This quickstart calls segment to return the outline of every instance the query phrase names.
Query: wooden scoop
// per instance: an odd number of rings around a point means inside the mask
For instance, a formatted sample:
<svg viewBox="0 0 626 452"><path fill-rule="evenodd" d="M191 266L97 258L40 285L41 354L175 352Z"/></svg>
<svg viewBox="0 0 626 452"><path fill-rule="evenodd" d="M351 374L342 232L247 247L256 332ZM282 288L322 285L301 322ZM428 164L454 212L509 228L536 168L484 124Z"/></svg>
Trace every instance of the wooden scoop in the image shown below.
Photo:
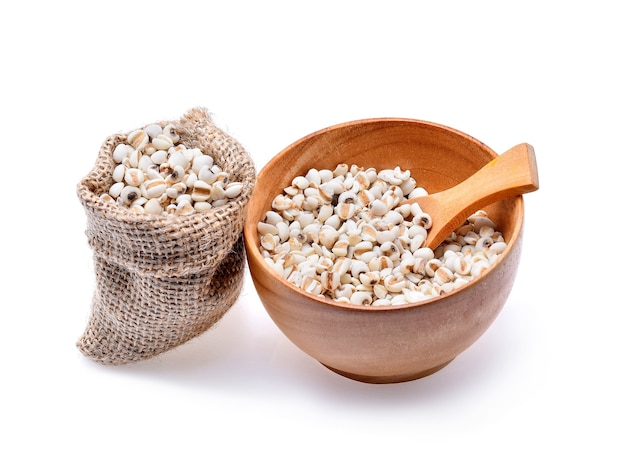
<svg viewBox="0 0 626 452"><path fill-rule="evenodd" d="M533 147L525 142L511 148L488 163L473 175L452 188L431 195L404 200L401 204L417 202L422 210L430 215L432 220L432 225L423 246L434 249L440 244L472 214L478 210L490 204L510 197L524 194L537 190L539 185L536 161Z"/></svg>

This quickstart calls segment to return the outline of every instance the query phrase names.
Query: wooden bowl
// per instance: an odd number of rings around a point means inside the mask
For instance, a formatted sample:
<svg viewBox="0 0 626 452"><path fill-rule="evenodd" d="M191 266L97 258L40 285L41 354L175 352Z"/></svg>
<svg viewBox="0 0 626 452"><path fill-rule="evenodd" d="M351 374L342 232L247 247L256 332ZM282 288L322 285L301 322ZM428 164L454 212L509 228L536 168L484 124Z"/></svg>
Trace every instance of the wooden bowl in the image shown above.
<svg viewBox="0 0 626 452"><path fill-rule="evenodd" d="M459 289L421 304L376 307L350 305L320 298L301 290L272 272L260 254L257 223L263 220L275 196L288 186L296 175L304 175L311 168L333 168L340 163L356 164L364 167L409 169L418 183L432 193L451 187L471 175L497 155L491 148L466 134L445 126L419 120L387 118L354 121L329 127L302 138L279 153L260 171L247 212L244 234L250 272L258 294L266 310L279 329L299 348L331 370L348 378L371 383L387 383L407 381L426 376L440 370L476 341L492 323L502 308L513 286L521 253L524 207L521 195L484 207L497 227L502 232L508 245L498 262L492 266L480 277Z"/></svg>

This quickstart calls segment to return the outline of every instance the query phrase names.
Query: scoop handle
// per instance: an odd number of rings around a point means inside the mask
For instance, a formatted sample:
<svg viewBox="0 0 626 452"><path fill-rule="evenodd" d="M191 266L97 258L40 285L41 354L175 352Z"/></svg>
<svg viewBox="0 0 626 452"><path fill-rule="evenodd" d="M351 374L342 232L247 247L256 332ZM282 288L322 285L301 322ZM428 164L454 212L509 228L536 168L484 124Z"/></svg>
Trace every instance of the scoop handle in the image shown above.
<svg viewBox="0 0 626 452"><path fill-rule="evenodd" d="M425 246L433 248L440 244L455 228L462 224L468 216L490 204L507 198L534 191L539 188L539 184L536 160L533 147L526 143L517 145L495 158L471 176L452 188L421 198L416 198L408 201L417 201L425 212L430 213L433 223L425 242Z"/></svg>
<svg viewBox="0 0 626 452"><path fill-rule="evenodd" d="M454 187L449 189L446 197L449 203L454 199L458 202L472 201L463 209L472 212L482 207L509 197L520 195L534 191L539 188L539 181L534 147L527 143L522 143L515 146L493 159L474 174ZM454 192L458 196L451 196Z"/></svg>

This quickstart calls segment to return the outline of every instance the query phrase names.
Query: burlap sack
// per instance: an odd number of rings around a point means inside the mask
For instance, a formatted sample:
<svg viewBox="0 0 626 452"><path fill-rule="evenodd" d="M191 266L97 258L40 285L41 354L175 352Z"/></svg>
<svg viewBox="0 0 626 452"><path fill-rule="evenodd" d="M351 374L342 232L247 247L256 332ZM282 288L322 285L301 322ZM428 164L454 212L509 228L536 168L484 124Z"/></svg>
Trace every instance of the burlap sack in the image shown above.
<svg viewBox="0 0 626 452"><path fill-rule="evenodd" d="M93 253L96 282L89 319L85 330L77 345L81 352L95 361L106 364L123 364L152 357L175 347L204 332L218 321L236 301L242 288L245 257L242 233L245 207L251 195L255 179L255 170L250 157L239 143L214 125L206 109L191 109L180 120L161 122L174 124L181 143L190 148L197 147L214 158L215 163L228 173L230 180L243 182L242 194L223 206L187 216L172 215L161 217L135 213L124 207L98 197L112 185L112 171L115 165L111 155L117 144L125 140L126 134L111 135L102 145L94 168L78 183L77 192L87 216L86 236Z"/></svg>

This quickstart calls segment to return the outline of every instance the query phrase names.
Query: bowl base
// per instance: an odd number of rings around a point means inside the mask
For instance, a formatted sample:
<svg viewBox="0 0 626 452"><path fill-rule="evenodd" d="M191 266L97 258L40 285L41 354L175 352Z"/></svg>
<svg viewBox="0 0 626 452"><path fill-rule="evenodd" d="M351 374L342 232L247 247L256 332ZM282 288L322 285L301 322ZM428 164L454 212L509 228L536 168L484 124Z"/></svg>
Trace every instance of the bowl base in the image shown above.
<svg viewBox="0 0 626 452"><path fill-rule="evenodd" d="M381 384L398 383L410 381L422 378L430 375L440 370L449 364L453 360L450 360L442 364L426 370L415 373L399 375L383 376L372 376L356 374L345 372L322 363L321 364L328 369L340 375L350 379L366 383L377 384Z"/></svg>

